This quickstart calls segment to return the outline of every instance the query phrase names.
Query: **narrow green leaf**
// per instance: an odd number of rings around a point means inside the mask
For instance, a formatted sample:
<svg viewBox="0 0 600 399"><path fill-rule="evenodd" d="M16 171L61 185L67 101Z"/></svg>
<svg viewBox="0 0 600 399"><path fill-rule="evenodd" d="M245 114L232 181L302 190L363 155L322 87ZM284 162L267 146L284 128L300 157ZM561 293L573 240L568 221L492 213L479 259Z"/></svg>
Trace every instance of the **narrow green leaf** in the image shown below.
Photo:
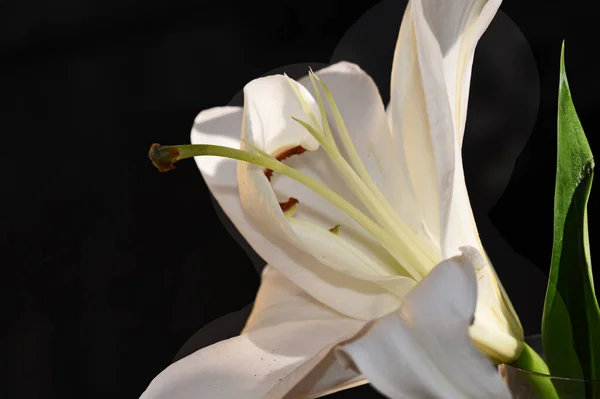
<svg viewBox="0 0 600 399"><path fill-rule="evenodd" d="M563 42L561 54L560 80L558 106L558 147L554 218L554 237L551 267L545 302L542 326L542 337L546 359L551 373L558 376L591 380L600 380L600 311L594 290L588 235L587 216L587 205L593 177L594 160L591 150L573 104L565 71ZM591 387L587 385L579 397L584 398L600 398L600 392L591 392Z"/></svg>

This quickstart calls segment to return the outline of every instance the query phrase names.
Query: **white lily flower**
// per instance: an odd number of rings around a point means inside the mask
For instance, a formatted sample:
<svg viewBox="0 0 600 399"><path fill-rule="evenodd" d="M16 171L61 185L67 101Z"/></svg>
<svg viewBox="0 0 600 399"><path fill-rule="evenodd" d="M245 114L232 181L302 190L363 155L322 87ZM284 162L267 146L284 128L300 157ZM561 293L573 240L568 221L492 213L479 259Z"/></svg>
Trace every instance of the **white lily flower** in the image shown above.
<svg viewBox="0 0 600 399"><path fill-rule="evenodd" d="M357 66L343 61L296 81L280 74L254 80L244 87L244 107L219 107L200 112L190 135L194 146L152 148L158 164L193 156L212 194L246 240L267 263L252 313L240 336L209 346L171 365L154 379L141 398L279 398L318 397L369 381L388 397L503 398L511 397L488 358L497 363L512 361L521 351L524 331L483 249L470 206L463 173L461 154L472 63L476 44L497 11L501 0L411 0L405 10L394 57L390 103L386 111L373 80Z"/></svg>

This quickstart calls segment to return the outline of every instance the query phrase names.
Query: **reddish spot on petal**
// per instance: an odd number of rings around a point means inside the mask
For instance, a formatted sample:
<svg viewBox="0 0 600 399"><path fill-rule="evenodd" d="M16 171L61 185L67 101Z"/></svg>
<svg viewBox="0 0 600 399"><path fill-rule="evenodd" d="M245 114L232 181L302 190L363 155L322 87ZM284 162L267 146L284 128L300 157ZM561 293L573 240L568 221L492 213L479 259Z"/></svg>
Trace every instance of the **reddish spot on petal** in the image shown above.
<svg viewBox="0 0 600 399"><path fill-rule="evenodd" d="M283 202L279 203L280 206L283 212L285 212L292 208L295 205L299 203L299 201L295 198L291 197L285 202Z"/></svg>
<svg viewBox="0 0 600 399"><path fill-rule="evenodd" d="M299 155L305 152L307 150L301 146L297 146L288 149L281 152L277 155L274 157L279 161L281 161L293 155ZM273 172L271 169L265 169L264 171L265 175L270 182Z"/></svg>

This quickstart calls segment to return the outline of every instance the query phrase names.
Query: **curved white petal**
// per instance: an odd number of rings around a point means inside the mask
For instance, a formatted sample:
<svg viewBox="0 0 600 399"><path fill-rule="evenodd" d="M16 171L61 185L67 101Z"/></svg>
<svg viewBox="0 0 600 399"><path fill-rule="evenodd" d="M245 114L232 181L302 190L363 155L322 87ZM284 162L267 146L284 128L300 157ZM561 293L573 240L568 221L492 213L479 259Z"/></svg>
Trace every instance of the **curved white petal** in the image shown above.
<svg viewBox="0 0 600 399"><path fill-rule="evenodd" d="M273 75L252 80L244 88L244 112L243 131L246 140L272 155L295 146L300 146L310 151L315 150L320 146L313 136L303 127L292 119L292 117L308 120L308 116L304 111L302 105L290 84L294 85L307 103L310 109L320 122L320 115L317 103L307 90L301 85L283 75Z"/></svg>
<svg viewBox="0 0 600 399"><path fill-rule="evenodd" d="M497 276L495 271L486 260L478 271L478 300L475 315L475 322L470 329L470 335L478 348L496 363L510 363L517 357L523 348L524 334L523 329L512 305Z"/></svg>
<svg viewBox="0 0 600 399"><path fill-rule="evenodd" d="M468 331L476 306L477 288L475 265L482 261L476 258L481 256L475 248L462 248L463 254L441 262L406 298L401 310L376 321L366 334L341 348L342 354L348 355L354 364L376 389L392 399L404 399L421 397L447 399L511 398L511 394L492 363L477 350L471 341Z"/></svg>
<svg viewBox="0 0 600 399"><path fill-rule="evenodd" d="M478 40L491 22L500 4L501 0L411 0L405 12L395 51L392 76L391 101L387 111L392 131L397 140L399 151L405 154L424 229L440 247L443 259L459 254L459 247L467 245L483 250L471 208L463 172L461 148L465 124L473 56ZM471 331L476 342L496 360L506 360L519 351L523 333L519 321L490 263L478 271L480 283L476 322Z"/></svg>
<svg viewBox="0 0 600 399"><path fill-rule="evenodd" d="M386 314L398 308L401 299L376 282L368 281L333 269L320 262L306 250L286 219L278 204L277 199L261 168L241 162L238 167L244 176L240 187L237 176L238 162L227 158L205 156L194 158L208 186L224 211L251 246L268 263L273 264L287 277L321 302L349 316L367 320ZM353 221L319 196L300 184L285 177L273 176L273 186L283 199L293 196L299 199L298 217L324 224L327 228L342 224L342 236L349 240L354 236L359 236L352 242L358 247L375 249L377 244L368 241ZM203 111L197 116L191 135L192 143L217 144L239 149L243 110L237 107L220 107ZM337 179L333 179L335 170L321 150L316 150L291 158L288 164L321 180L345 198L351 198L351 194L341 192L348 189ZM253 120L272 110L262 108L262 96L270 97L271 93L263 86L259 92L254 93L251 86L246 86L246 115L252 113L254 117L245 119L245 131L259 127ZM276 130L270 132L280 140L270 148L280 147L284 136ZM260 132L252 132L251 136L256 140L256 145L262 145L259 141L275 143L266 139L258 139ZM287 142L291 146L300 143L296 136L291 136ZM292 163L303 157L310 161L297 166ZM384 254L371 250L369 255L384 258ZM290 88L286 80L286 86L273 86L273 90ZM246 210L241 206L240 193L245 202ZM278 123L273 122L266 125L272 128ZM284 110L291 119L290 112ZM345 264L348 269L353 264ZM306 137L300 139L309 141Z"/></svg>
<svg viewBox="0 0 600 399"><path fill-rule="evenodd" d="M262 281L253 310L246 327L240 336L223 341L200 350L171 365L153 380L140 399L186 399L209 398L237 399L241 397L249 399L269 399L282 398L292 389L311 394L313 389L335 389L361 380L358 374L333 367L327 368L328 364L324 362L335 345L351 338L364 327L364 322L347 318L317 302L268 265L263 272ZM315 367L321 367L318 381L306 378Z"/></svg>
<svg viewBox="0 0 600 399"><path fill-rule="evenodd" d="M254 302L253 308L241 334L256 332L273 326L300 321L321 321L325 322L345 320L352 320L351 324L359 327L365 325L364 321L350 319L333 309L328 307L316 300L287 278L271 265L267 265L261 274L261 284Z"/></svg>
<svg viewBox="0 0 600 399"><path fill-rule="evenodd" d="M392 76L391 99L388 109L392 131L397 140L399 151L405 154L424 229L441 246L443 258L455 255L462 244L482 248L471 211L465 184L460 151L465 123L473 55L479 39L491 21L500 4L501 0L460 0L454 1L422 0L411 0L405 11L395 51Z"/></svg>

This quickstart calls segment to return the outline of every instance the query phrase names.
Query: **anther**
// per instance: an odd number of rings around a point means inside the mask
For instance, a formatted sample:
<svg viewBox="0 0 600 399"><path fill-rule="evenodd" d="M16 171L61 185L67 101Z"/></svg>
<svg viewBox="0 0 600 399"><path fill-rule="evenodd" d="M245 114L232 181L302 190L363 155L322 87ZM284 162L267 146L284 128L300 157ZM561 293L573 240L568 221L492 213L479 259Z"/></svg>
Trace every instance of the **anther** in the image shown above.
<svg viewBox="0 0 600 399"><path fill-rule="evenodd" d="M295 155L299 155L305 152L307 150L301 146L297 146L288 149L281 152L277 155L274 157L279 161L281 161L291 156ZM265 175L270 182L273 174L273 170L271 169L265 169L264 171Z"/></svg>

